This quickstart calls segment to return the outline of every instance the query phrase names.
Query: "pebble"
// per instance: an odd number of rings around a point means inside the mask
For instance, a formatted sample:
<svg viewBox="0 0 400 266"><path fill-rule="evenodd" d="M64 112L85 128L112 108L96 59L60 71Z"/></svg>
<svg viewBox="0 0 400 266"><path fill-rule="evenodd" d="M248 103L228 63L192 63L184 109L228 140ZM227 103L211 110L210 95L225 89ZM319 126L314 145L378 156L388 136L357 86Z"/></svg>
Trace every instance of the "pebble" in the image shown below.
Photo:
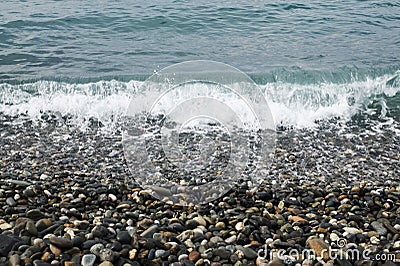
<svg viewBox="0 0 400 266"><path fill-rule="evenodd" d="M12 198L10 197L6 199L6 203L10 206L13 207L17 206L17 202Z"/></svg>
<svg viewBox="0 0 400 266"><path fill-rule="evenodd" d="M360 230L356 228L352 227L344 227L343 230L349 234L351 234L355 235L360 233Z"/></svg>
<svg viewBox="0 0 400 266"><path fill-rule="evenodd" d="M377 236L373 236L370 238L370 242L373 244L379 244L380 242L379 238L375 237Z"/></svg>
<svg viewBox="0 0 400 266"><path fill-rule="evenodd" d="M134 260L136 257L138 252L137 249L133 249L129 251L129 258L130 260Z"/></svg>
<svg viewBox="0 0 400 266"><path fill-rule="evenodd" d="M231 253L223 247L220 247L216 249L213 252L214 256L217 256L223 259L228 259L230 257Z"/></svg>
<svg viewBox="0 0 400 266"><path fill-rule="evenodd" d="M35 209L31 210L30 210L26 213L26 217L35 221L39 221L37 220L44 218L45 215L39 210Z"/></svg>
<svg viewBox="0 0 400 266"><path fill-rule="evenodd" d="M69 239L61 237L50 237L49 240L50 243L60 248L64 248L64 249L68 248L72 248L73 246L72 241Z"/></svg>
<svg viewBox="0 0 400 266"><path fill-rule="evenodd" d="M100 243L96 244L93 244L90 248L90 252L96 255L97 256L99 256L101 250L104 249L104 245Z"/></svg>
<svg viewBox="0 0 400 266"><path fill-rule="evenodd" d="M189 260L194 262L198 261L201 257L201 254L199 252L195 251L191 251L188 256L188 258Z"/></svg>
<svg viewBox="0 0 400 266"><path fill-rule="evenodd" d="M98 265L100 266L113 266L113 263L109 261L103 261L103 262Z"/></svg>
<svg viewBox="0 0 400 266"><path fill-rule="evenodd" d="M248 247L238 246L236 246L236 249L242 251L245 257L249 259L256 259L254 258L258 257L258 255L256 251Z"/></svg>
<svg viewBox="0 0 400 266"><path fill-rule="evenodd" d="M50 244L50 249L53 254L57 257L59 257L62 252L62 250L58 247L52 244Z"/></svg>
<svg viewBox="0 0 400 266"><path fill-rule="evenodd" d="M319 238L311 238L313 239L309 239L307 244L314 251L317 256L322 257L326 260L328 259L328 253L323 251L325 250L325 251L329 250L329 245Z"/></svg>
<svg viewBox="0 0 400 266"><path fill-rule="evenodd" d="M3 220L0 219L0 229L4 231L12 228L13 227L12 225L8 223Z"/></svg>
<svg viewBox="0 0 400 266"><path fill-rule="evenodd" d="M242 230L244 227L244 223L243 222L239 222L235 225L235 229L238 231Z"/></svg>
<svg viewBox="0 0 400 266"><path fill-rule="evenodd" d="M373 221L371 224L371 225L374 229L379 235L384 236L387 234L387 230L383 225L383 224L377 221Z"/></svg>
<svg viewBox="0 0 400 266"><path fill-rule="evenodd" d="M38 232L38 231L33 221L32 222L31 220L26 223L26 227L25 228L28 233L33 236L37 236Z"/></svg>
<svg viewBox="0 0 400 266"><path fill-rule="evenodd" d="M178 261L188 260L187 259L189 258L188 255L189 254L181 254L180 256L179 254Z"/></svg>
<svg viewBox="0 0 400 266"><path fill-rule="evenodd" d="M197 224L202 226L206 226L207 224L206 220L201 216L197 216L192 219L197 223Z"/></svg>
<svg viewBox="0 0 400 266"><path fill-rule="evenodd" d="M113 262L115 258L115 253L110 249L106 248L99 250L99 257L101 261L108 261Z"/></svg>
<svg viewBox="0 0 400 266"><path fill-rule="evenodd" d="M285 264L282 260L278 259L274 259L268 263L268 266L285 266ZM259 265L261 266L260 263Z"/></svg>
<svg viewBox="0 0 400 266"><path fill-rule="evenodd" d="M96 255L92 254L87 254L82 257L82 266L93 266L96 260Z"/></svg>
<svg viewBox="0 0 400 266"><path fill-rule="evenodd" d="M26 181L18 180L8 180L9 183L23 187L26 187L30 185L31 183Z"/></svg>
<svg viewBox="0 0 400 266"><path fill-rule="evenodd" d="M11 266L15 266L20 265L20 256L18 254L14 254L10 256L9 259L9 265Z"/></svg>
<svg viewBox="0 0 400 266"><path fill-rule="evenodd" d="M222 229L225 228L225 223L223 222L220 222L216 223L215 227L218 228Z"/></svg>
<svg viewBox="0 0 400 266"><path fill-rule="evenodd" d="M131 241L131 236L128 231L121 231L119 232L118 232L117 236L117 240L122 244L129 244Z"/></svg>
<svg viewBox="0 0 400 266"><path fill-rule="evenodd" d="M147 229L141 233L141 236L147 238L152 238L154 233L157 231L158 227L157 225L153 225L151 226Z"/></svg>

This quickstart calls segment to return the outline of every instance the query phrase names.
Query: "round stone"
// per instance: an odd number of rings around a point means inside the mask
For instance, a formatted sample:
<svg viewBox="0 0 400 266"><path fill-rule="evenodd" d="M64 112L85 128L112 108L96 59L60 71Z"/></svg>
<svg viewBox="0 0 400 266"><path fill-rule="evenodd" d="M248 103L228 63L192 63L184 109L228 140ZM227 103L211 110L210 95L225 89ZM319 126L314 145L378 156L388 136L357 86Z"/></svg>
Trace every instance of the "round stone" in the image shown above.
<svg viewBox="0 0 400 266"><path fill-rule="evenodd" d="M119 232L118 232L117 236L117 240L122 244L130 244L131 242L131 237L128 231L121 231Z"/></svg>

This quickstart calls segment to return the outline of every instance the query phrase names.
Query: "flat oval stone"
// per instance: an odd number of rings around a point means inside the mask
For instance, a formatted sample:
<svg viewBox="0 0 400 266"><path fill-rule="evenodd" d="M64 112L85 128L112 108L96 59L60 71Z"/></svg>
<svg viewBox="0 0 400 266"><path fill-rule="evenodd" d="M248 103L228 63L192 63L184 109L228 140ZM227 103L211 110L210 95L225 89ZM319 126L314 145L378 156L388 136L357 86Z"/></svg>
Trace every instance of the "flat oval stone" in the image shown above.
<svg viewBox="0 0 400 266"><path fill-rule="evenodd" d="M29 210L26 214L27 218L29 218L36 221L40 219L44 218L45 215L39 210L35 209L31 210Z"/></svg>
<svg viewBox="0 0 400 266"><path fill-rule="evenodd" d="M60 237L50 237L49 239L50 243L60 248L72 248L73 246L73 245L72 241L66 238Z"/></svg>

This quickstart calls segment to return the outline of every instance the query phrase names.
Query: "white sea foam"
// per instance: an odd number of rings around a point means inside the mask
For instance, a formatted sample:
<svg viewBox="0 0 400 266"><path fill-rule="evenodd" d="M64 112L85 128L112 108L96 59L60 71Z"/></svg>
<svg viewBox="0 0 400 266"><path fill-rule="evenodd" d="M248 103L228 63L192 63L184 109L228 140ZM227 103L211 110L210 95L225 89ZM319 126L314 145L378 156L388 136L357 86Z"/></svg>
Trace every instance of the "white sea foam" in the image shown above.
<svg viewBox="0 0 400 266"><path fill-rule="evenodd" d="M375 114L381 118L385 118L392 123L399 123L394 119L387 116L394 112L388 112L388 108L399 108L399 106L388 106L387 100L394 97L399 97L400 88L397 73L397 77L387 75L376 78L339 84L335 83L326 83L306 85L279 82L269 83L259 86L266 98L276 125L288 126L298 128L312 127L316 125L316 121L337 118L347 121L356 114L361 112L371 115ZM131 100L139 93L142 82L133 80L128 82L123 82L112 80L81 84L51 81L39 81L27 84L13 85L5 83L0 84L0 112L7 115L16 116L20 114L26 114L35 121L40 120L43 114L47 112L53 112L62 117L67 116L71 117L71 121L81 127L85 127L90 118L95 118L106 127L114 127L119 119L124 115ZM219 94L219 101L229 101L233 98ZM197 89L193 87L193 94Z"/></svg>

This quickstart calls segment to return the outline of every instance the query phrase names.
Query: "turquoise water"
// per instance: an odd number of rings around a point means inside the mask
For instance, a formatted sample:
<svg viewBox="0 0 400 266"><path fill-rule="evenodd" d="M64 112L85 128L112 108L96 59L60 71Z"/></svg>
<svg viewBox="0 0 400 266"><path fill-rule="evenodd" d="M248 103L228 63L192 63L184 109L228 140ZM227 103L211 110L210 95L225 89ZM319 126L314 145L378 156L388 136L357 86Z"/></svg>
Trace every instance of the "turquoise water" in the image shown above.
<svg viewBox="0 0 400 266"><path fill-rule="evenodd" d="M0 111L9 114L28 113L35 117L45 111L56 111L62 114L71 113L77 116L96 116L108 122L109 113L119 114L145 78L157 70L178 62L201 59L218 61L229 64L251 75L262 87L278 123L304 127L312 125L314 121L336 117L348 119L361 111L378 119L387 118L399 123L400 15L400 1L349 1L302 2L282 1L274 4L257 1L250 4L246 1L220 2L161 1L157 3L146 1L28 1L9 1L0 3Z"/></svg>
<svg viewBox="0 0 400 266"><path fill-rule="evenodd" d="M352 1L326 1L319 3L312 1L279 1L275 4L267 4L260 1L234 1L230 2L210 1L206 3L183 1L159 1L155 3L147 1L56 1L9 1L0 3L0 80L49 77L116 76L151 73L155 69L188 60L203 59L220 61L234 66L246 72L265 73L276 67L332 70L346 66L356 66L361 69L399 65L400 53L400 1Z"/></svg>

